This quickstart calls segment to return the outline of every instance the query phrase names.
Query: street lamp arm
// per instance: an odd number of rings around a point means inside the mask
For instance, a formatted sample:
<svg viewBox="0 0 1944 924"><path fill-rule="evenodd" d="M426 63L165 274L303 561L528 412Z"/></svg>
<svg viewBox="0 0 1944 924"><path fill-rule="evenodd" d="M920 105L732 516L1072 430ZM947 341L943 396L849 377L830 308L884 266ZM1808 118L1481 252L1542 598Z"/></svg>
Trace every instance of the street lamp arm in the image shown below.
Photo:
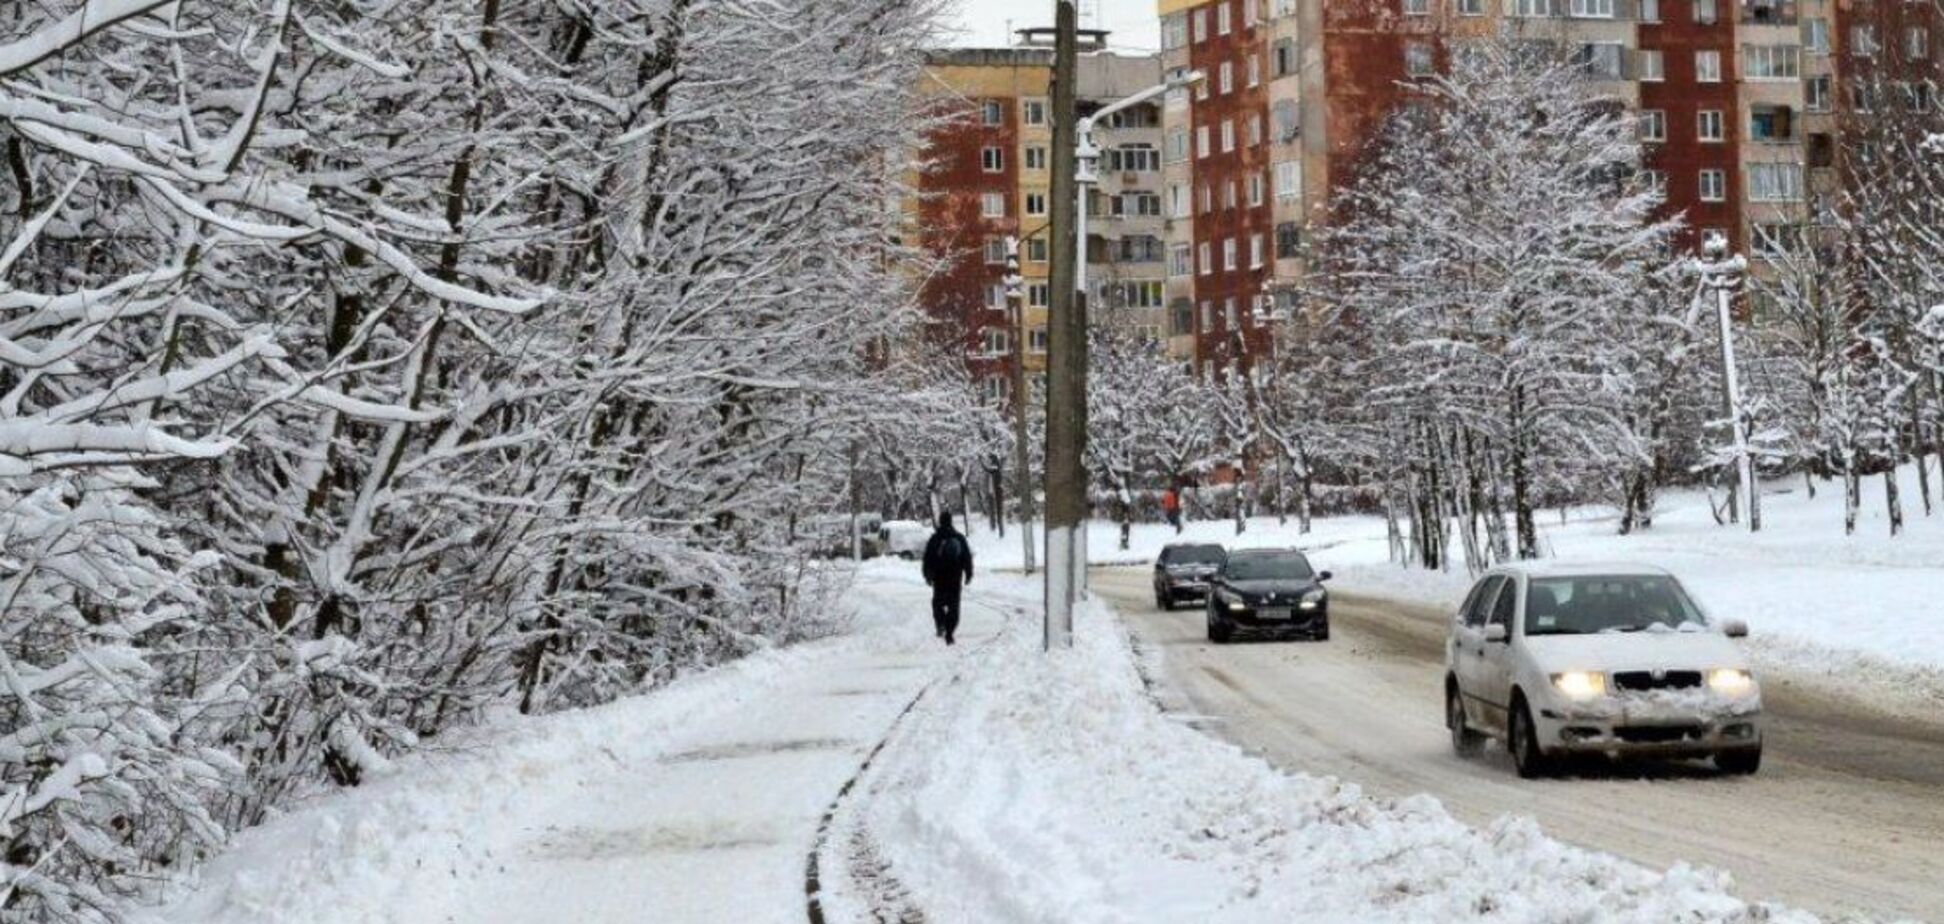
<svg viewBox="0 0 1944 924"><path fill-rule="evenodd" d="M1098 122L1112 115L1162 96L1174 90L1191 86L1206 79L1206 75L1200 71L1193 71L1171 78L1167 82L1147 89L1102 108L1093 114L1079 120L1078 127L1083 138Z"/></svg>

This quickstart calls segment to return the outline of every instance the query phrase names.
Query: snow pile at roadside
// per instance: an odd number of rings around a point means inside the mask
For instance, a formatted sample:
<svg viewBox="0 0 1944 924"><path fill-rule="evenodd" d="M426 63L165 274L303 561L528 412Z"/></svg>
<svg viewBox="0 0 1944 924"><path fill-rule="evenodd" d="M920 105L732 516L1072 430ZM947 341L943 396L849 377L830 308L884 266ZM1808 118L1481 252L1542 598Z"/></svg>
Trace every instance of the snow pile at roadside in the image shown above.
<svg viewBox="0 0 1944 924"><path fill-rule="evenodd" d="M1461 825L1429 796L1382 802L1334 779L1291 775L1165 717L1144 694L1128 640L1111 614L1096 604L1081 609L1076 650L1047 658L1036 652L1034 627L1021 626L975 656L956 683L936 688L884 756L865 818L902 886L918 897L931 922L1360 921L1810 922L1812 915L1748 904L1729 895L1726 875L1679 865L1662 874L1548 839L1530 820L1508 819L1481 831Z"/></svg>
<svg viewBox="0 0 1944 924"><path fill-rule="evenodd" d="M342 924L444 922L478 889L521 859L535 819L557 818L569 804L615 785L615 778L682 747L686 738L761 702L770 691L855 651L900 650L930 638L928 620L914 618L925 589L889 573L909 564L891 563L864 568L852 635L757 653L739 661L686 677L649 694L589 709L540 717L503 715L437 750L430 749L398 762L391 773L357 788L324 794L311 804L243 833L201 872L199 885L168 907L137 915L138 924Z"/></svg>

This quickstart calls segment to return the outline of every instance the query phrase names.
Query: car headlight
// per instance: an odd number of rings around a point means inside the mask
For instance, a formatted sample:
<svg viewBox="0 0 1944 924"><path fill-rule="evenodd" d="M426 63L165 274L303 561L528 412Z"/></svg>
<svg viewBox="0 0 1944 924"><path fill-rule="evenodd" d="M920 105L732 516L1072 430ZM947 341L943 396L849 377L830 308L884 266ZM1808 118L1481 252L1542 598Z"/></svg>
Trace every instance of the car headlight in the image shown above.
<svg viewBox="0 0 1944 924"><path fill-rule="evenodd" d="M1240 612L1248 610L1248 606L1243 598L1238 595L1232 595L1227 598L1228 609L1234 612Z"/></svg>
<svg viewBox="0 0 1944 924"><path fill-rule="evenodd" d="M1606 693L1606 682L1605 675L1599 672L1579 671L1569 671L1552 675L1551 680L1556 690L1572 699L1590 699L1602 696Z"/></svg>
<svg viewBox="0 0 1944 924"><path fill-rule="evenodd" d="M1714 692L1725 696L1736 697L1746 695L1754 689L1754 681L1749 671L1741 669L1717 669L1709 672L1707 679L1709 688Z"/></svg>
<svg viewBox="0 0 1944 924"><path fill-rule="evenodd" d="M1305 609L1313 609L1321 605L1328 595L1322 588L1315 588L1305 592L1301 599L1301 607Z"/></svg>

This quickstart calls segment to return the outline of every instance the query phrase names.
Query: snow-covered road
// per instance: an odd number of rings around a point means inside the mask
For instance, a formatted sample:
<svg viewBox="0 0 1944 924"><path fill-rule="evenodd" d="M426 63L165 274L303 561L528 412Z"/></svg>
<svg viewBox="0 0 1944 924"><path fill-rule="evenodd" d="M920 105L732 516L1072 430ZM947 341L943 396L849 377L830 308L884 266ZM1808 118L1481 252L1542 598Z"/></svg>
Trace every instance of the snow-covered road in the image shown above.
<svg viewBox="0 0 1944 924"><path fill-rule="evenodd" d="M1503 815L1531 815L1549 834L1660 868L1680 861L1723 868L1734 874L1743 893L1823 911L1936 917L1944 908L1944 723L1874 714L1850 703L1769 678L1770 759L1755 779L1721 779L1704 770L1665 769L1646 782L1633 777L1521 781L1500 753L1475 761L1452 755L1439 706L1442 622L1421 607L1337 597L1331 643L1207 645L1199 610L1162 613L1154 608L1145 568L1096 571L1095 586L1125 615L1141 642L1159 651L1166 686L1185 697L1179 708L1210 717L1210 730L1293 771L1339 775L1386 796L1431 793L1461 819L1482 826Z"/></svg>

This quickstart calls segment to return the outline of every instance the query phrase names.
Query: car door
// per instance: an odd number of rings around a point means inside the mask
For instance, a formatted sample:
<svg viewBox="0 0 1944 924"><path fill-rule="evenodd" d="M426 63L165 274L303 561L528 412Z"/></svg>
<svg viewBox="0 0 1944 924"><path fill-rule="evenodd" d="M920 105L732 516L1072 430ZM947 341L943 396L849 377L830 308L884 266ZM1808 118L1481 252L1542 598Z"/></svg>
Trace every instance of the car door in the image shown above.
<svg viewBox="0 0 1944 924"><path fill-rule="evenodd" d="M1453 630L1451 659L1453 672L1457 678L1469 720L1481 724L1487 719L1479 698L1481 675L1479 663L1484 654L1483 628L1491 606L1506 578L1499 575L1488 575L1475 586L1457 617Z"/></svg>
<svg viewBox="0 0 1944 924"><path fill-rule="evenodd" d="M1480 654L1476 664L1476 694L1490 712L1487 720L1493 728L1504 728L1508 721L1513 681L1513 638L1517 625L1521 581L1514 576L1503 579L1500 588L1488 611L1481 634ZM1485 630L1495 626L1502 626L1505 632L1500 641L1484 639Z"/></svg>

